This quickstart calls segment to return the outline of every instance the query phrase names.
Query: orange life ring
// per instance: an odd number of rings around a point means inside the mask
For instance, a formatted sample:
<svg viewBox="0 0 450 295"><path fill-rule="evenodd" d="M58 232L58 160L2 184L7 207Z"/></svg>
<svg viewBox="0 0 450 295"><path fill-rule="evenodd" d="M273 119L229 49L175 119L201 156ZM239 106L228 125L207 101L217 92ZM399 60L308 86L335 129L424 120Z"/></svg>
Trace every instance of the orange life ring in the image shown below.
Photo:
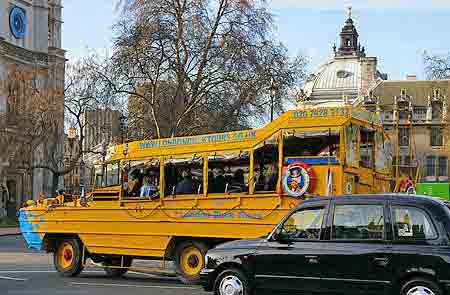
<svg viewBox="0 0 450 295"><path fill-rule="evenodd" d="M314 171L310 165L300 162L295 162L283 168L283 173L281 186L284 192L291 196L299 198L308 193L312 192L314 188L316 180L316 176Z"/></svg>

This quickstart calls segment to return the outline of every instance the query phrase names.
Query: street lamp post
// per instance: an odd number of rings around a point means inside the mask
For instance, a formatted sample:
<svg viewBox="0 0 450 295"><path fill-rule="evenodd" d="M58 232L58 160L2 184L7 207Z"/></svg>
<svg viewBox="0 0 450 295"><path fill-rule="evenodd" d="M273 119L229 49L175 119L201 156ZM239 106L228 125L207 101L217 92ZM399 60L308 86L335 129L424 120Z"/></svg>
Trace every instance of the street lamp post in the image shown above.
<svg viewBox="0 0 450 295"><path fill-rule="evenodd" d="M85 173L84 169L85 167L85 163L82 158L80 162L80 179L79 183L80 187L81 197L84 197L85 188L84 183L84 179Z"/></svg>
<svg viewBox="0 0 450 295"><path fill-rule="evenodd" d="M274 117L274 99L277 94L278 89L274 79L272 76L271 81L270 89L271 107L271 122L273 121Z"/></svg>

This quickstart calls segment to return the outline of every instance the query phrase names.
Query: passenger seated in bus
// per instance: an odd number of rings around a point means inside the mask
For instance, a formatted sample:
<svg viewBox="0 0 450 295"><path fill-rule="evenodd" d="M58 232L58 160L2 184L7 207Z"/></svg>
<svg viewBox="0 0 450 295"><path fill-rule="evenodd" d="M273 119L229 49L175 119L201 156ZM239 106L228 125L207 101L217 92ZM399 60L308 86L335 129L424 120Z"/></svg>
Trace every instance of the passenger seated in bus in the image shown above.
<svg viewBox="0 0 450 295"><path fill-rule="evenodd" d="M131 179L130 184L128 188L128 196L131 197L139 197L142 184L141 178L142 179L140 171L137 168L130 173Z"/></svg>
<svg viewBox="0 0 450 295"><path fill-rule="evenodd" d="M333 145L335 144L327 146L320 150L320 151L318 154L318 156L325 157L333 156L337 156L339 151L339 145Z"/></svg>
<svg viewBox="0 0 450 295"><path fill-rule="evenodd" d="M224 193L225 191L226 185L226 181L224 176L224 172L222 168L214 168L213 171L213 177L210 182L209 184L208 191L211 193Z"/></svg>
<svg viewBox="0 0 450 295"><path fill-rule="evenodd" d="M151 178L147 176L145 177L144 178L144 184L141 189L140 193L140 197L143 198L148 197L152 197L156 196L158 192L158 188L153 184L151 183L150 179Z"/></svg>
<svg viewBox="0 0 450 295"><path fill-rule="evenodd" d="M193 187L193 183L192 178L190 174L187 170L183 170L182 173L182 180L176 184L176 186L175 190L176 194L193 194L194 192Z"/></svg>
<svg viewBox="0 0 450 295"><path fill-rule="evenodd" d="M226 165L228 166L225 166L224 172L224 176L227 183L231 183L233 178L233 173L230 166Z"/></svg>
<svg viewBox="0 0 450 295"><path fill-rule="evenodd" d="M272 164L269 164L264 174L264 190L267 191L275 191L278 177L277 169L275 165L276 164L270 163Z"/></svg>
<svg viewBox="0 0 450 295"><path fill-rule="evenodd" d="M231 180L231 183L228 189L228 192L242 192L246 191L245 181L244 177L244 173L243 169L237 169L234 173L234 174Z"/></svg>

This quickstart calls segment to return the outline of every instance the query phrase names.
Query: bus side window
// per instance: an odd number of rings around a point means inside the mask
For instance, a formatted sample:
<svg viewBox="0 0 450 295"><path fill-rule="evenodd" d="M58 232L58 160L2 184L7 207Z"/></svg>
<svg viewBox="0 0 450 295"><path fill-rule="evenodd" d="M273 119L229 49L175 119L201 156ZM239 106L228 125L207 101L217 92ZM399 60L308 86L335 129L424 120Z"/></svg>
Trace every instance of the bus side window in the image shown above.
<svg viewBox="0 0 450 295"><path fill-rule="evenodd" d="M114 162L112 163L108 163L106 166L106 175L105 179L106 181L105 186L116 186L120 184L120 167L119 162Z"/></svg>
<svg viewBox="0 0 450 295"><path fill-rule="evenodd" d="M248 193L248 185L250 161L249 152L247 151L239 151L239 152L209 155L208 160L208 193Z"/></svg>
<svg viewBox="0 0 450 295"><path fill-rule="evenodd" d="M287 158L288 157L338 157L339 155L340 135L338 130L329 130L309 131L294 130L290 131L285 131L283 135L283 157Z"/></svg>
<svg viewBox="0 0 450 295"><path fill-rule="evenodd" d="M375 133L373 130L369 130L365 128L360 128L361 135L360 136L360 165L363 167L370 168L374 168L374 156L375 150L374 152L375 140Z"/></svg>
<svg viewBox="0 0 450 295"><path fill-rule="evenodd" d="M279 175L278 174L278 138L279 137L275 136L270 139L266 141L254 151L254 169L253 173L254 181L254 190L256 193L271 192L277 191L276 190Z"/></svg>
<svg viewBox="0 0 450 295"><path fill-rule="evenodd" d="M124 194L126 198L135 198L154 199L159 197L160 169L160 163L158 159L148 159L150 160L136 161L131 161L128 166L126 170L128 174L127 183L124 188L126 193Z"/></svg>
<svg viewBox="0 0 450 295"><path fill-rule="evenodd" d="M165 195L195 195L203 193L203 157L195 155L192 157L167 159L165 162Z"/></svg>
<svg viewBox="0 0 450 295"><path fill-rule="evenodd" d="M104 180L103 176L105 171L104 170L103 165L98 165L98 164L94 166L93 173L93 183L94 187L103 187L104 185Z"/></svg>

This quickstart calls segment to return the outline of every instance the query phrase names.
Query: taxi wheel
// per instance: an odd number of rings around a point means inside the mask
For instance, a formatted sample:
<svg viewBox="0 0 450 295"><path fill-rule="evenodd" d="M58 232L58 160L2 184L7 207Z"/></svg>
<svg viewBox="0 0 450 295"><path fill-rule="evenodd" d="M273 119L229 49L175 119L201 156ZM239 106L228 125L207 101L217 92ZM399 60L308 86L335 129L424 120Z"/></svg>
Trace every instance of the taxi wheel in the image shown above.
<svg viewBox="0 0 450 295"><path fill-rule="evenodd" d="M214 295L248 295L252 294L251 288L247 277L242 271L237 269L231 268L232 269L227 269L220 273L215 281L214 286Z"/></svg>
<svg viewBox="0 0 450 295"><path fill-rule="evenodd" d="M403 284L401 288L400 294L403 295L441 295L443 294L440 287L434 282L425 278L423 278L417 277L410 280Z"/></svg>
<svg viewBox="0 0 450 295"><path fill-rule="evenodd" d="M62 239L58 242L56 249L54 253L54 265L57 270L62 276L69 277L73 277L79 275L82 271L84 267L82 261L82 248L81 243L78 239L74 238L68 238Z"/></svg>
<svg viewBox="0 0 450 295"><path fill-rule="evenodd" d="M200 278L200 273L201 269L205 266L205 255L208 249L208 247L203 243L195 241L189 241L179 244L176 248L174 258L176 269L177 274L183 283L188 284L195 284L199 282Z"/></svg>
<svg viewBox="0 0 450 295"><path fill-rule="evenodd" d="M104 268L104 270L109 277L122 277L127 272L129 267L131 267L132 263L132 258L128 257L124 257L123 262L123 267L126 267L124 268ZM118 258L108 259L103 263L108 266L113 266L120 267L122 262L120 257Z"/></svg>

